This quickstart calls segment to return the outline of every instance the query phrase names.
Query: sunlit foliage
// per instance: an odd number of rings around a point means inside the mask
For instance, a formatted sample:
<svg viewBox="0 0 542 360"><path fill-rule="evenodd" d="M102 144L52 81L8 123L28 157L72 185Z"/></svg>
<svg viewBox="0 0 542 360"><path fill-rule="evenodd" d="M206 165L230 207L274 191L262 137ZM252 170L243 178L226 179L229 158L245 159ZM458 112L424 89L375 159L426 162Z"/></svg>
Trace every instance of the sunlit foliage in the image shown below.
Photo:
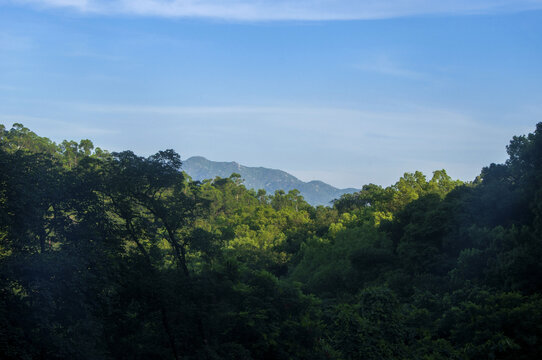
<svg viewBox="0 0 542 360"><path fill-rule="evenodd" d="M169 149L145 158L128 151L113 154L94 147L90 140L54 142L35 134L20 124L0 128L0 352L4 359L470 359L537 359L542 350L542 122L531 135L514 137L507 148L509 159L503 164L491 164L471 183L451 179L444 170L435 171L430 179L420 172L405 173L393 186L366 185L357 193L344 195L329 207L311 207L297 191L269 193L245 189L239 175L196 182L183 173L180 155Z"/></svg>

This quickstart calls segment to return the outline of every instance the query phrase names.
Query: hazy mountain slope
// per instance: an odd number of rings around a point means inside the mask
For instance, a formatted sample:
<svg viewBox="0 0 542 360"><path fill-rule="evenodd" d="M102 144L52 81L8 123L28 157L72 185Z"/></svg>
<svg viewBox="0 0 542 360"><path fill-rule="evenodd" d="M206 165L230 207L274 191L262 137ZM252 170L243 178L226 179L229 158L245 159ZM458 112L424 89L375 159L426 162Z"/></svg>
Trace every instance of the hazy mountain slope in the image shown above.
<svg viewBox="0 0 542 360"><path fill-rule="evenodd" d="M249 167L241 165L235 162L216 162L208 160L204 157L196 156L188 159L183 162L183 170L195 180L213 179L217 176L222 177L228 177L233 173L239 173L244 180L246 188L263 189L272 194L277 190L281 189L287 191L294 189L298 189L301 193L307 202L313 205L329 205L332 200L338 198L343 194L357 191L359 190L351 188L345 189L339 189L320 181L303 182L292 175L280 170L258 167Z"/></svg>

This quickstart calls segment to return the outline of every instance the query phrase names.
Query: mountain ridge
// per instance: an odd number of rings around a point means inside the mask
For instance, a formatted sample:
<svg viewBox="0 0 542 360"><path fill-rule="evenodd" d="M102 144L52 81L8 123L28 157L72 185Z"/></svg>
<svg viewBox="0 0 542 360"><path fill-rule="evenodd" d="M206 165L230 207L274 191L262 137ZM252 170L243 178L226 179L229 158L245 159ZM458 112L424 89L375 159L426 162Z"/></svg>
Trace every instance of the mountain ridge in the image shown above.
<svg viewBox="0 0 542 360"><path fill-rule="evenodd" d="M213 179L218 176L223 178L228 177L233 173L239 173L244 181L244 185L249 189L264 189L269 193L273 194L276 190L283 190L287 192L293 189L298 189L305 200L313 206L322 205L330 205L331 201L338 198L344 194L359 191L359 189L352 188L340 189L319 180L313 180L305 182L290 174L282 170L262 167L251 167L242 165L235 161L227 162L220 162L209 160L202 156L193 156L183 161L183 170L191 177L195 180L201 181L207 179Z"/></svg>

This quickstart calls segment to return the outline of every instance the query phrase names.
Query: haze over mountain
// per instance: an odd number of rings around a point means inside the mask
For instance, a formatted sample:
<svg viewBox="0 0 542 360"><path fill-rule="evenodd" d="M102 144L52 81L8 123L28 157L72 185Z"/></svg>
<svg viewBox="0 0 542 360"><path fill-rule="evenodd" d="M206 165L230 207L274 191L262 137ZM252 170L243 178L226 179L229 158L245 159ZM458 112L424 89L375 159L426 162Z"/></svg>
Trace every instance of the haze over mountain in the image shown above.
<svg viewBox="0 0 542 360"><path fill-rule="evenodd" d="M223 178L228 177L233 173L239 173L244 181L244 185L249 189L265 189L268 193L272 194L277 190L283 190L287 192L296 188L310 205L330 205L331 200L338 199L342 194L360 191L357 189L351 188L341 189L334 187L321 181L315 180L308 182L304 182L292 175L282 170L272 169L261 167L252 167L244 166L236 162L218 162L212 161L200 156L193 156L183 162L183 170L195 180L213 179L218 176Z"/></svg>

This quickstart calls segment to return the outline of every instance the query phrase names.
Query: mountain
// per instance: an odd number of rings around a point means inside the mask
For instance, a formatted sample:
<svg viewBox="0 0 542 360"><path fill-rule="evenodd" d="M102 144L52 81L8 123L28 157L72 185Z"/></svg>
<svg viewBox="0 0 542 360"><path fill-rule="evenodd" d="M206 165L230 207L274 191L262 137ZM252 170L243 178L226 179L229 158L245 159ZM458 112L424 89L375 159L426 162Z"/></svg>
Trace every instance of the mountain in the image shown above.
<svg viewBox="0 0 542 360"><path fill-rule="evenodd" d="M244 184L247 188L260 189L265 189L268 193L273 194L277 190L283 190L287 192L296 188L310 205L329 205L332 200L339 198L342 194L355 192L360 190L354 188L340 189L334 187L321 181L316 181L304 182L289 173L279 170L260 167L249 167L241 165L235 162L217 162L208 160L200 156L196 156L188 159L183 162L183 170L195 180L213 179L218 176L223 178L228 177L233 173L239 173L244 180Z"/></svg>

